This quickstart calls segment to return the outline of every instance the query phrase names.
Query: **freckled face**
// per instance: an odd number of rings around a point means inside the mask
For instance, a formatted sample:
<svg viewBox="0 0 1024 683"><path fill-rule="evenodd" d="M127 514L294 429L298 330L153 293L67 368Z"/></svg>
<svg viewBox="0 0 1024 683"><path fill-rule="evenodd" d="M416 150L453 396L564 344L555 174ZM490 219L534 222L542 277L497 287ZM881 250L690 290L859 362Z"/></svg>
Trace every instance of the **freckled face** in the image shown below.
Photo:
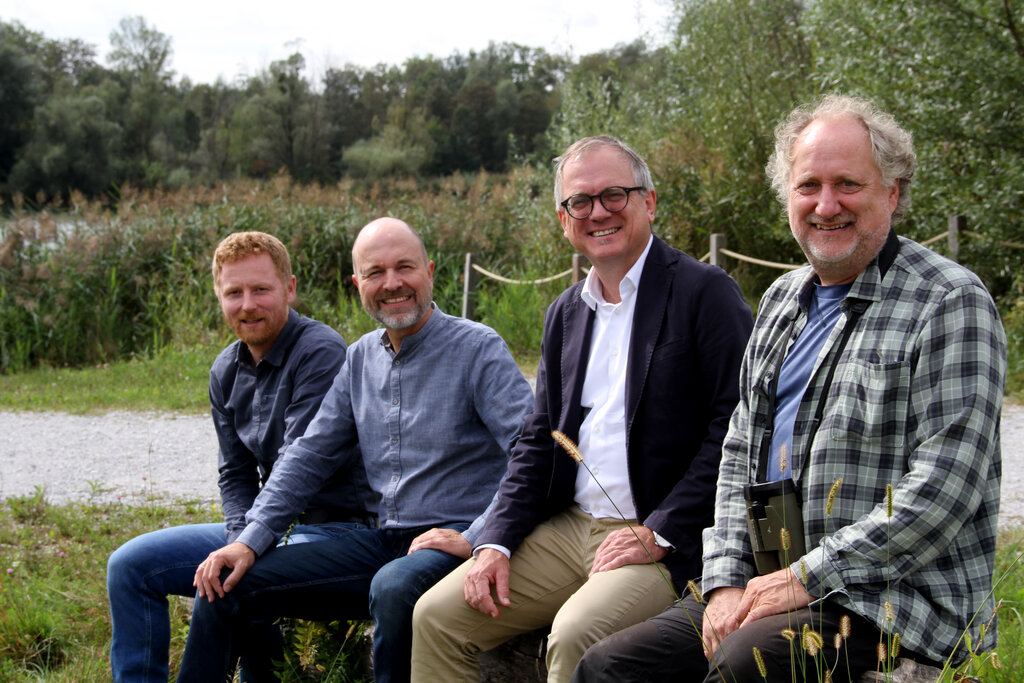
<svg viewBox="0 0 1024 683"><path fill-rule="evenodd" d="M651 224L655 216L656 197L654 191L636 191L631 193L626 207L621 211L614 213L607 211L598 199L594 199L593 211L586 219L574 219L562 208L558 212L565 236L580 253L598 268L608 267L625 273L642 253L651 234ZM637 186L629 160L614 147L598 147L581 157L566 163L562 170L562 185L563 199L579 193L595 195L612 186L630 187Z"/></svg>
<svg viewBox="0 0 1024 683"><path fill-rule="evenodd" d="M281 280L270 256L266 254L258 254L222 265L216 292L226 321L241 341L247 344L255 360L260 360L271 348L287 322L290 306L295 297L295 280L294 275L287 284Z"/></svg>
<svg viewBox="0 0 1024 683"><path fill-rule="evenodd" d="M806 127L794 144L788 203L789 222L793 234L824 286L852 282L876 256L886 241L899 194L897 182L887 189L872 155L869 135L862 123L850 117L818 119Z"/></svg>

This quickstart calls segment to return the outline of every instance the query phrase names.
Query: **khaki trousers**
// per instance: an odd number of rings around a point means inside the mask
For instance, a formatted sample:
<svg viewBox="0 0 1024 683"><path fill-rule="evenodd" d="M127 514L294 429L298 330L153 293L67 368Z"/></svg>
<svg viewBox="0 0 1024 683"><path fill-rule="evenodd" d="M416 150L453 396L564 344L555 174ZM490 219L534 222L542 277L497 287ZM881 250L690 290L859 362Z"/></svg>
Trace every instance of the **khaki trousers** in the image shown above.
<svg viewBox="0 0 1024 683"><path fill-rule="evenodd" d="M547 653L548 681L567 682L586 649L602 638L658 614L675 599L672 590L666 582L668 571L660 564L629 565L587 577L597 549L608 533L627 525L622 520L594 518L574 506L538 526L512 555L510 565L510 607L503 607L497 620L472 608L464 599L463 582L475 559L468 560L422 595L415 607L413 622L412 682L428 683L480 680L476 654L495 647L514 636L551 624Z"/></svg>

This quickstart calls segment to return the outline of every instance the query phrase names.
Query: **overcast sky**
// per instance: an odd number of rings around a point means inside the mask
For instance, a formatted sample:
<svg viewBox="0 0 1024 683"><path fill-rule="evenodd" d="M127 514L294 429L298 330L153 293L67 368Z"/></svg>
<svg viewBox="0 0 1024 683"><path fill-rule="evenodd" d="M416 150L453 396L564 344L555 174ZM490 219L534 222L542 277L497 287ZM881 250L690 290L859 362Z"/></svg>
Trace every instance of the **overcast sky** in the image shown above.
<svg viewBox="0 0 1024 683"><path fill-rule="evenodd" d="M0 0L0 21L17 21L51 39L79 38L96 46L101 64L109 48L109 36L123 16L142 15L150 26L173 38L171 67L179 78L186 75L196 83L211 83L219 76L230 82L240 75L250 75L295 52L296 44L307 60L308 76L315 77L329 67L348 63L369 67L382 62L399 66L411 56L447 57L456 51L482 50L491 42L512 42L578 57L643 37L656 46L664 42L671 6L670 0L381 0L320 2L269 0L164 0L156 3L151 0Z"/></svg>

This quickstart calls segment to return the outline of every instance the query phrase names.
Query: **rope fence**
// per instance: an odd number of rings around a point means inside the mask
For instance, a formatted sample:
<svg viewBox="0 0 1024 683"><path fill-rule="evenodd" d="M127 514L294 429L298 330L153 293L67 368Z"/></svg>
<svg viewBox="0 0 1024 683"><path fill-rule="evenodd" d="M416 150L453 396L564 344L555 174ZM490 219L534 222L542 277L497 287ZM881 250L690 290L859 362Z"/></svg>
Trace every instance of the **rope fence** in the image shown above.
<svg viewBox="0 0 1024 683"><path fill-rule="evenodd" d="M585 259L578 253L573 255L572 267L565 271L546 277L530 280L521 280L511 279L486 270L475 262L473 254L466 253L462 315L466 318L472 318L474 311L474 294L481 276L506 284L517 285L539 285L570 276L573 284L583 279L588 271L585 265ZM949 257L955 261L959 258L960 237L965 236L974 239L989 241L998 246L1011 249L1024 249L1024 243L995 240L985 235L966 230L966 220L964 216L949 216L948 230L920 242L925 247L947 240ZM710 250L698 260L725 268L724 262L727 258L759 266L784 270L794 270L804 267L808 264L789 264L763 260L736 252L727 248L727 239L724 234L715 233L710 236Z"/></svg>

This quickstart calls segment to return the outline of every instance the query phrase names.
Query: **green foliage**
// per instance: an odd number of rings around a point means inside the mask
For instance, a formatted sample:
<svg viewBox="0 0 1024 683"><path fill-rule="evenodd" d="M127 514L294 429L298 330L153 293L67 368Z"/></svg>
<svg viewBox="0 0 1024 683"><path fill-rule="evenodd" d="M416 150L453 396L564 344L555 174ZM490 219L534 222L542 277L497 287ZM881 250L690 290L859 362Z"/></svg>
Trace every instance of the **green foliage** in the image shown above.
<svg viewBox="0 0 1024 683"><path fill-rule="evenodd" d="M162 508L147 506L139 509L120 505L84 505L52 506L46 502L41 490L31 496L11 498L0 504L0 678L6 681L109 681L108 648L110 629L104 570L108 555L123 542L140 533L166 525L211 521L215 518L209 507L178 504ZM185 612L176 599L172 601L172 615L176 625L185 625ZM171 644L175 659L179 658L184 639L178 633Z"/></svg>
<svg viewBox="0 0 1024 683"><path fill-rule="evenodd" d="M569 284L570 278L566 277L542 286L530 284L511 284L485 281L478 291L477 299L476 318L493 328L503 338L516 358L539 353L543 328L544 312L559 292ZM526 280L532 279L521 275L505 274L512 279Z"/></svg>
<svg viewBox="0 0 1024 683"><path fill-rule="evenodd" d="M180 348L167 347L155 354L133 357L127 361L80 368L39 368L20 373L0 375L0 410L53 410L75 414L83 414L121 410L153 410L189 413L206 413L209 409L208 389L210 365L222 346Z"/></svg>
<svg viewBox="0 0 1024 683"><path fill-rule="evenodd" d="M1008 356L1006 390L1006 394L1019 402L1024 402L1024 298L1019 298L1009 310L1003 316L1003 323L1007 338Z"/></svg>
<svg viewBox="0 0 1024 683"><path fill-rule="evenodd" d="M233 84L192 85L187 79L173 83L171 39L139 16L123 18L111 35L110 70L95 64L95 49L78 41L53 41L14 24L0 23L0 198L20 193L43 201L79 190L94 199L126 183L145 188L174 187L246 177L268 178L282 171L300 182L333 183L345 175L369 182L380 177L479 171L504 172L521 158L548 158L544 133L559 103L559 86L569 59L515 44L491 44L483 51L444 58L412 58L402 67L391 66L328 68L320 84L306 75L306 57L298 51Z"/></svg>
<svg viewBox="0 0 1024 683"><path fill-rule="evenodd" d="M550 209L550 174L525 167L507 177L457 175L421 185L392 179L360 193L347 183L329 190L294 184L284 175L263 183L239 182L206 192L142 193L123 190L116 213L74 197L70 206L51 206L38 213L19 211L0 230L0 375L42 366L51 368L96 366L132 356L159 363L163 351L199 346L212 352L231 338L221 320L209 275L209 258L217 242L230 231L261 230L276 235L288 246L298 284L297 310L336 327L350 342L377 326L362 310L352 280L351 245L360 227L384 214L403 218L420 231L435 264L434 299L443 310L456 314L461 308L464 254L472 251L485 267L500 274L533 273L538 277L566 270L571 252ZM561 286L544 289L529 306L538 315ZM97 404L112 404L109 385L100 381ZM125 396L148 402L131 387L124 386ZM530 335L520 335L524 346Z"/></svg>
<svg viewBox="0 0 1024 683"><path fill-rule="evenodd" d="M369 651L369 637L366 632L369 622L349 621L320 622L301 620L288 621L283 631L290 647L285 651L285 660L278 673L280 680L286 683L293 681L321 681L325 683L359 683L372 680L371 663L362 660L361 655Z"/></svg>
<svg viewBox="0 0 1024 683"><path fill-rule="evenodd" d="M1024 87L1024 7L1019 1L985 0L916 0L894 3L877 0L853 3L830 0L813 3L807 17L807 36L813 47L818 80L823 90L837 90L872 98L913 131L920 169L914 183L914 207L904 232L921 240L942 231L949 215L965 215L970 229L983 237L966 239L960 257L984 279L996 297L1021 296L1024 248L1001 248L999 241L1024 242L1024 188L1024 112L1019 95Z"/></svg>

